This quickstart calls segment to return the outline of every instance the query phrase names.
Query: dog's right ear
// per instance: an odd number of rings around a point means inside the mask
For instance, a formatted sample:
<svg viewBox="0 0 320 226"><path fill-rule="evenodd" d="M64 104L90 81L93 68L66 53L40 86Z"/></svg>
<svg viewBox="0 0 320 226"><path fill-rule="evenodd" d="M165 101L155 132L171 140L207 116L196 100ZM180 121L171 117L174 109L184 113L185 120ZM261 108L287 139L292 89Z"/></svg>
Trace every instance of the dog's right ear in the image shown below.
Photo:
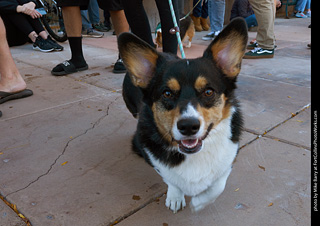
<svg viewBox="0 0 320 226"><path fill-rule="evenodd" d="M136 36L130 33L122 33L118 38L118 46L120 55L123 61L125 66L129 73L132 81L134 85L145 89L148 85L155 72L156 65L158 60L159 56L156 50L148 44Z"/></svg>

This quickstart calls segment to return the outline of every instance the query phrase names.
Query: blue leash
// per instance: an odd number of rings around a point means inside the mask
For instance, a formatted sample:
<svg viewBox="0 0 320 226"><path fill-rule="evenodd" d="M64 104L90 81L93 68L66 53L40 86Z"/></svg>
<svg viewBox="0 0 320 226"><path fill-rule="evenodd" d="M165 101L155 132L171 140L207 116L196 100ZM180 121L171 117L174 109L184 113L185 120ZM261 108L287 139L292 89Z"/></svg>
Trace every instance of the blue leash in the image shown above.
<svg viewBox="0 0 320 226"><path fill-rule="evenodd" d="M176 35L181 54L181 56L184 60L186 58L183 48L183 46L180 35L180 30L177 24L177 21L175 15L173 6L172 1L173 0L168 0L169 4L172 17L173 20L174 28L172 28L170 29L170 33L173 34L175 33Z"/></svg>

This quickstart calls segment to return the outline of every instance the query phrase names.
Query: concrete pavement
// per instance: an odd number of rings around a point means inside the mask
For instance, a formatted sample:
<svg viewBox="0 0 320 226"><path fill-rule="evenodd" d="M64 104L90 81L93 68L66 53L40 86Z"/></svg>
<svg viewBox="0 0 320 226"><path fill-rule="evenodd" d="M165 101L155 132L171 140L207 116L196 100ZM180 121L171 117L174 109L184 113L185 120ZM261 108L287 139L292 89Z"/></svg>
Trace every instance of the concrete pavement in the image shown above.
<svg viewBox="0 0 320 226"><path fill-rule="evenodd" d="M278 46L273 59L243 60L242 70L239 76L237 93L245 116L245 131L241 143L241 150L227 183L226 189L215 203L198 213L192 213L189 207L175 214L165 208L164 204L166 188L159 175L140 158L130 151L130 141L137 123L125 107L121 94L121 86L124 74L112 74L112 67L118 56L115 36L108 32L102 39L83 39L84 53L89 66L89 70L62 77L53 77L49 71L57 64L71 57L68 43L61 44L66 48L63 52L43 53L34 51L30 44L11 48L12 55L29 88L34 91L34 96L25 99L8 102L0 105L3 115L0 119L0 193L7 201L16 206L17 211L27 218L33 226L104 226L116 224L120 226L179 225L224 225L281 225L285 226L300 225L310 225L311 193L310 179L311 119L311 50L306 47L311 41L310 19L286 19L276 18L275 31ZM22 219L0 199L0 226L26 225ZM206 32L196 33L191 49L184 49L188 58L199 57L209 43L200 39ZM256 32L249 32L250 39L255 38Z"/></svg>

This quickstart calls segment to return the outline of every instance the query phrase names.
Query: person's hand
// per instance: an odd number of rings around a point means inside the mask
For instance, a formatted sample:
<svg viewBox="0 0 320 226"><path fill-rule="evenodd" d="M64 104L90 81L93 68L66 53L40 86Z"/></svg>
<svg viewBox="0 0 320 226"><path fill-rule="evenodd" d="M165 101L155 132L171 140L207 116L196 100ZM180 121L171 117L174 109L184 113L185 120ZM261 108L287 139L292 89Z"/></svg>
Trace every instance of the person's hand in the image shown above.
<svg viewBox="0 0 320 226"><path fill-rule="evenodd" d="M280 8L282 3L280 2L282 1L278 0L276 2L276 8Z"/></svg>
<svg viewBox="0 0 320 226"><path fill-rule="evenodd" d="M36 6L34 2L30 2L22 5L19 5L17 8L17 12L19 13L23 13L32 17L33 19L42 17L41 13L40 13L35 9L35 5Z"/></svg>

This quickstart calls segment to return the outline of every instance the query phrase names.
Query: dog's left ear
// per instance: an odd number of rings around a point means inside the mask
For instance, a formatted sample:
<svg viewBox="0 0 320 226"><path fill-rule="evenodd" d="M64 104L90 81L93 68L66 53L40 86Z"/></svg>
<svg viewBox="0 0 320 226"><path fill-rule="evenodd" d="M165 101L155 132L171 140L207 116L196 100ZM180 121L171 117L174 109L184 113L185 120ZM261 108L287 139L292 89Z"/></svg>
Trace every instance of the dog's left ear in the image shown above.
<svg viewBox="0 0 320 226"><path fill-rule="evenodd" d="M246 47L248 38L247 26L245 20L241 18L237 18L233 20L225 27L204 52L203 56L207 58L212 59L228 78L235 78L239 73L241 68L241 64L242 58L245 52Z"/></svg>
<svg viewBox="0 0 320 226"><path fill-rule="evenodd" d="M122 33L118 38L118 46L120 55L128 71L132 81L134 85L143 88L147 87L154 74L157 62L159 56L156 50L148 44L136 36L130 33Z"/></svg>

